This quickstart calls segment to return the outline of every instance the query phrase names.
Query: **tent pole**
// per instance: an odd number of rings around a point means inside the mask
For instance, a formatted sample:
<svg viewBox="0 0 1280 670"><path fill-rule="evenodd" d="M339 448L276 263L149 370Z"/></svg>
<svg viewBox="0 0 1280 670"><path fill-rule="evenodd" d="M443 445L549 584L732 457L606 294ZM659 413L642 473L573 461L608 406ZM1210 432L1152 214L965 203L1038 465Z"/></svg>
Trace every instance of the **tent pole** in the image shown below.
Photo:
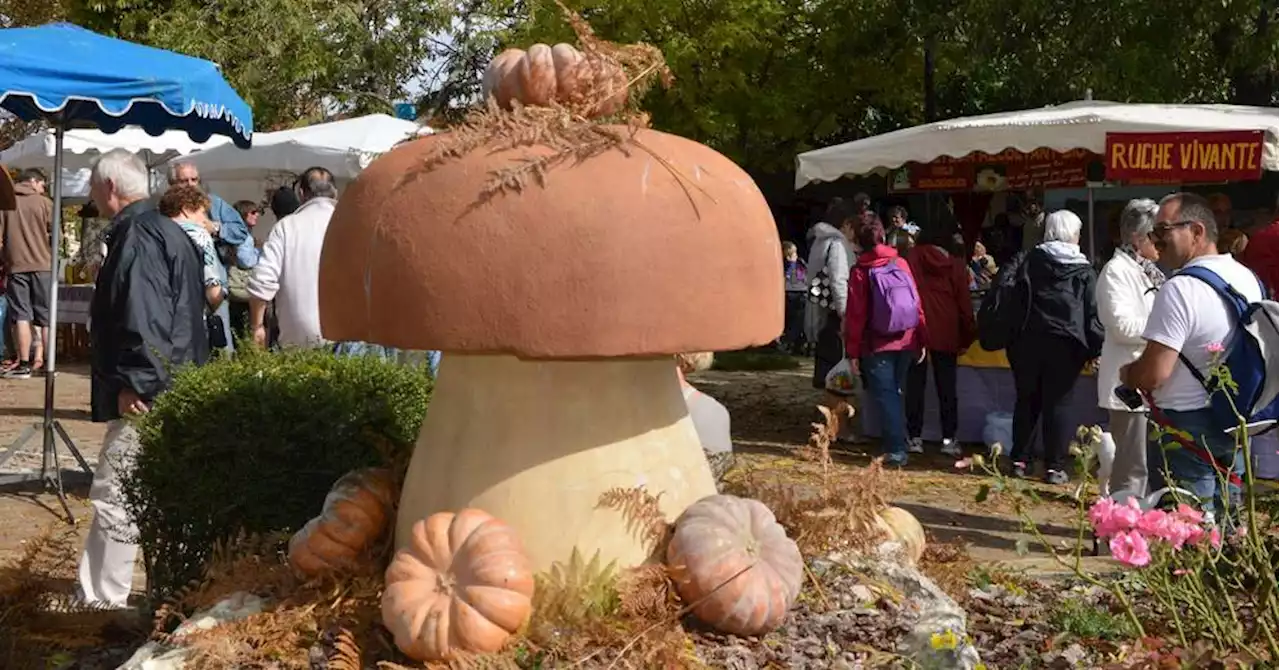
<svg viewBox="0 0 1280 670"><path fill-rule="evenodd" d="M13 456L38 429L42 437L42 464L39 476L46 488L55 492L71 525L77 522L66 499L57 451L57 441L61 439L84 472L92 479L93 471L54 415L57 344L57 312L61 265L60 258L63 194L62 182L63 150L65 128L61 122L55 126L55 147L52 193L53 205L51 229L51 268L48 323L45 341L45 393L42 422L28 429L0 458L0 464Z"/></svg>
<svg viewBox="0 0 1280 670"><path fill-rule="evenodd" d="M1087 188L1088 216L1089 248L1089 260L1092 264L1096 257L1096 246L1095 241L1096 237L1096 233L1094 217L1095 202L1094 193L1094 187L1090 184Z"/></svg>

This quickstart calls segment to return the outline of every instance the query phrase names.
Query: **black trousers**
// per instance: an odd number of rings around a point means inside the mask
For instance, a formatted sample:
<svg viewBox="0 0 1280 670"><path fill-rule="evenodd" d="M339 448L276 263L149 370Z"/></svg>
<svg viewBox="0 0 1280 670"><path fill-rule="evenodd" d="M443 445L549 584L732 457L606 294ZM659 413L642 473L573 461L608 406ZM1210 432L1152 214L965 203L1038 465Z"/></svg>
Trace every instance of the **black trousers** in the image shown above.
<svg viewBox="0 0 1280 670"><path fill-rule="evenodd" d="M1072 339L1053 337L1034 337L1018 341L1006 352L1013 372L1017 398L1013 424L1014 442L1010 455L1011 460L1030 464L1035 427L1040 423L1046 469L1066 471L1069 457L1068 448L1076 427L1071 423L1066 400L1088 359L1087 353L1079 343Z"/></svg>
<svg viewBox="0 0 1280 670"><path fill-rule="evenodd" d="M808 302L806 292L798 291L786 291L785 296L785 318L782 339L783 344L790 347L796 347L802 344L805 338L804 333L805 325L805 314Z"/></svg>
<svg viewBox="0 0 1280 670"><path fill-rule="evenodd" d="M824 389L826 376L845 356L843 342L840 334L841 320L838 314L830 310L826 315L824 324L818 334L814 349L814 371L812 383L815 389Z"/></svg>
<svg viewBox="0 0 1280 670"><path fill-rule="evenodd" d="M913 438L920 438L923 429L925 397L927 381L928 365L932 364L939 409L941 429L943 439L955 439L958 424L957 375L957 354L931 351L926 362L911 365L908 371L905 399L906 405L907 436Z"/></svg>

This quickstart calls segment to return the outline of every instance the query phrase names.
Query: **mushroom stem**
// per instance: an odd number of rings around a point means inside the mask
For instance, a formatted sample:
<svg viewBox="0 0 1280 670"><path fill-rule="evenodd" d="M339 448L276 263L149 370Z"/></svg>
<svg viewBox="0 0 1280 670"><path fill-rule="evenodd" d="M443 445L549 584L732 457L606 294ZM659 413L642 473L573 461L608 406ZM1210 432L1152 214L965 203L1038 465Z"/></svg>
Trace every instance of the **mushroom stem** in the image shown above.
<svg viewBox="0 0 1280 670"><path fill-rule="evenodd" d="M405 478L397 522L397 549L407 543L413 523L435 513L472 507L484 510L517 529L535 570L547 570L555 561L568 561L575 547L588 559L598 551L601 559L625 567L643 563L651 554L634 527L615 510L598 508L599 496L610 489L642 487L659 498L663 514L670 521L696 500L716 493L713 478L684 402L674 361L669 357L607 359L588 361L525 361L513 357L451 354L444 356L429 410Z"/></svg>

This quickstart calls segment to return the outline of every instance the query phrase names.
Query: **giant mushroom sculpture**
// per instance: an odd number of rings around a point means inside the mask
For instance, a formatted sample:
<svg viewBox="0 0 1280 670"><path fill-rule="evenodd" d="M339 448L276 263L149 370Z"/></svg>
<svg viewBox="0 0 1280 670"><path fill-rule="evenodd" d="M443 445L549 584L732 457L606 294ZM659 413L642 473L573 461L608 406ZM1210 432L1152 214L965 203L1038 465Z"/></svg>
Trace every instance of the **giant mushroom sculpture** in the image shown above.
<svg viewBox="0 0 1280 670"><path fill-rule="evenodd" d="M573 549L627 566L645 561L652 550L615 511L597 506L603 492L644 486L671 520L694 502L717 491L687 411L671 355L687 351L730 350L772 341L782 329L783 301L779 243L771 211L751 178L730 160L700 143L656 131L601 125L600 134L622 139L615 145L559 163L518 189L492 190L492 175L565 150L562 146L497 139L465 150L444 151L447 133L404 144L374 161L343 194L328 229L320 269L321 323L325 338L445 351L431 403L404 481L396 526L397 548L407 543L414 523L438 512L477 507L506 522L520 533L535 571L569 558Z"/></svg>

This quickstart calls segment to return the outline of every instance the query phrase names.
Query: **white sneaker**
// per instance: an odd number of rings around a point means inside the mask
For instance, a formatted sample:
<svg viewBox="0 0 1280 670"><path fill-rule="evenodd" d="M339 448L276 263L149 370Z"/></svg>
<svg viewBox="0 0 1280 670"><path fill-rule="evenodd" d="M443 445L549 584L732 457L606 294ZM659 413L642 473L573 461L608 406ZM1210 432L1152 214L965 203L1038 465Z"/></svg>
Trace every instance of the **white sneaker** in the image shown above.
<svg viewBox="0 0 1280 670"><path fill-rule="evenodd" d="M917 437L915 438L909 438L907 442L907 452L915 454L922 454L925 452L922 439Z"/></svg>
<svg viewBox="0 0 1280 670"><path fill-rule="evenodd" d="M944 439L940 450L942 454L953 457L959 457L963 455L963 449L953 439Z"/></svg>

